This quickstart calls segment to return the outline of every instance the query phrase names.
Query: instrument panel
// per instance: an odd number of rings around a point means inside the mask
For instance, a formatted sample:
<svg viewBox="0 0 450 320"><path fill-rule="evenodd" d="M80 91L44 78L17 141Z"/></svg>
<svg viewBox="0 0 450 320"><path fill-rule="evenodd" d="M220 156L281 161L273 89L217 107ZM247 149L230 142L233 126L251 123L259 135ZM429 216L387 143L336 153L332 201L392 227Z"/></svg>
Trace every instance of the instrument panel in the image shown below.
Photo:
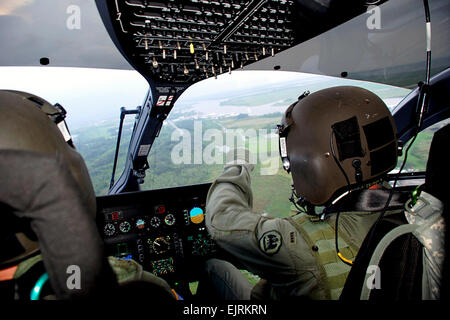
<svg viewBox="0 0 450 320"><path fill-rule="evenodd" d="M205 210L206 196L210 183L191 186L127 193L97 197L97 225L104 240L107 255L111 255L123 259L132 259L138 262L148 271L169 281L183 280L192 281L198 280L202 271L202 265L205 260L215 255L217 247L206 230L204 219L206 214Z"/></svg>

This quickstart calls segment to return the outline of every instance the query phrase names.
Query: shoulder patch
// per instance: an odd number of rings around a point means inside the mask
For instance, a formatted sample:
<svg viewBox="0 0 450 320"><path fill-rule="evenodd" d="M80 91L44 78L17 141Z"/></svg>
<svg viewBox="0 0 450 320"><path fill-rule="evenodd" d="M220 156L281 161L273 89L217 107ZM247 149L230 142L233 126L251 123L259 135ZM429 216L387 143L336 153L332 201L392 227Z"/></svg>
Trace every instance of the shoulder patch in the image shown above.
<svg viewBox="0 0 450 320"><path fill-rule="evenodd" d="M274 230L272 230L263 234L261 238L259 240L259 247L264 253L268 255L272 255L278 252L282 244L282 239L281 235L278 231Z"/></svg>

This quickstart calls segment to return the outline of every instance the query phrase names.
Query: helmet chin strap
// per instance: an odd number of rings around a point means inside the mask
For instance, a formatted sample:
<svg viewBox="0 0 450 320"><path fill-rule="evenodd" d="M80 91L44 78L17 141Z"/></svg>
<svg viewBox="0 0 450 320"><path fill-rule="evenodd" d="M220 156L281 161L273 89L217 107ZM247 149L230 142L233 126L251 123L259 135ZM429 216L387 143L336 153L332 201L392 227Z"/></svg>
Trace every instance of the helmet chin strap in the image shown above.
<svg viewBox="0 0 450 320"><path fill-rule="evenodd" d="M325 207L319 215L315 211L315 205L314 205L304 198L296 194L294 185L291 185L291 195L289 201L295 206L298 211L306 213L315 216L320 215L324 217L326 214L334 212L333 207L340 200L348 195L353 191L360 188L350 189L344 192L333 200L330 205Z"/></svg>
<svg viewBox="0 0 450 320"><path fill-rule="evenodd" d="M308 201L304 198L299 196L296 194L294 185L292 183L291 188L291 195L289 199L289 200L295 207L298 211L311 215L316 216L315 210L315 206Z"/></svg>

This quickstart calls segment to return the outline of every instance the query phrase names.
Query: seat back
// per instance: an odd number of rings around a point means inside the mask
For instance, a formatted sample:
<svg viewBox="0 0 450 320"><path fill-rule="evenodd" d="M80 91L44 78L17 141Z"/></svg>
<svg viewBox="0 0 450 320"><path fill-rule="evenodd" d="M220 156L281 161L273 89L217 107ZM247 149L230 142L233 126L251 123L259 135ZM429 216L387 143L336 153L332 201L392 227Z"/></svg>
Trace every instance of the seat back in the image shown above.
<svg viewBox="0 0 450 320"><path fill-rule="evenodd" d="M370 292L369 300L420 300L424 296L422 291L424 268L429 268L428 264L424 267L423 263L424 246L413 233L407 233L392 241L385 250L378 265L379 269L374 271L379 273L379 288ZM386 217L377 225L371 239L366 238L362 245L347 279L345 286L340 297L341 300L357 300L361 298L361 293L365 286L373 286L373 282L366 283L371 259L376 248L385 235L395 228L408 223L403 213L393 217ZM449 172L444 153L450 144L450 125L447 125L435 133L431 145L427 168L425 184L422 189L444 203L443 215L447 226L448 224L448 189L446 185L449 181L448 176ZM448 296L448 275L442 272L443 277L441 285L444 294ZM449 266L447 247L445 251L444 269Z"/></svg>
<svg viewBox="0 0 450 320"><path fill-rule="evenodd" d="M448 150L450 146L450 124L448 124L435 133L431 144L429 157L428 159L426 173L426 182L424 190L443 202L443 216L447 231L450 224L449 201L450 196L449 194L450 172L448 164ZM448 271L443 273L443 277L441 283L441 299L450 299L449 279L450 277L448 270L450 270L449 252L448 247L450 243L449 238L449 233L448 230L445 234L445 255L443 269Z"/></svg>

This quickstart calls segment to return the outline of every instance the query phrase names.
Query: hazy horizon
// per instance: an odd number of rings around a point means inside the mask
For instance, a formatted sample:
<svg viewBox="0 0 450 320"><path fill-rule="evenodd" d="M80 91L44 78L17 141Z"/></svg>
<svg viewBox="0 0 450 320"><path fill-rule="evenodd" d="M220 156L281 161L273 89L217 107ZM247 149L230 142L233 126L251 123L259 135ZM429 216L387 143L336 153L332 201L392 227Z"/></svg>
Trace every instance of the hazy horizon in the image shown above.
<svg viewBox="0 0 450 320"><path fill-rule="evenodd" d="M119 119L121 106L132 109L142 104L149 87L147 81L137 72L133 70L122 70L79 68L45 67L0 67L0 89L5 89L25 91L39 96L53 104L58 102L65 107L68 112L67 120L69 127L75 129L106 120ZM172 112L172 117L189 109L198 115L239 113L254 114L261 114L282 111L288 104L284 107L282 100L288 101L294 99L304 91L308 89L312 91L335 85L353 84L366 87L376 93L385 90L399 92L399 96L406 95L410 90L378 84L311 74L280 71L234 71L230 74L225 74L196 83L189 87L177 101ZM235 102L228 106L225 102L239 98L250 100L251 104L238 106ZM257 97L266 101L252 103ZM276 108L270 109L270 105L278 103ZM223 103L208 103L214 100ZM271 97L267 96L271 92Z"/></svg>

